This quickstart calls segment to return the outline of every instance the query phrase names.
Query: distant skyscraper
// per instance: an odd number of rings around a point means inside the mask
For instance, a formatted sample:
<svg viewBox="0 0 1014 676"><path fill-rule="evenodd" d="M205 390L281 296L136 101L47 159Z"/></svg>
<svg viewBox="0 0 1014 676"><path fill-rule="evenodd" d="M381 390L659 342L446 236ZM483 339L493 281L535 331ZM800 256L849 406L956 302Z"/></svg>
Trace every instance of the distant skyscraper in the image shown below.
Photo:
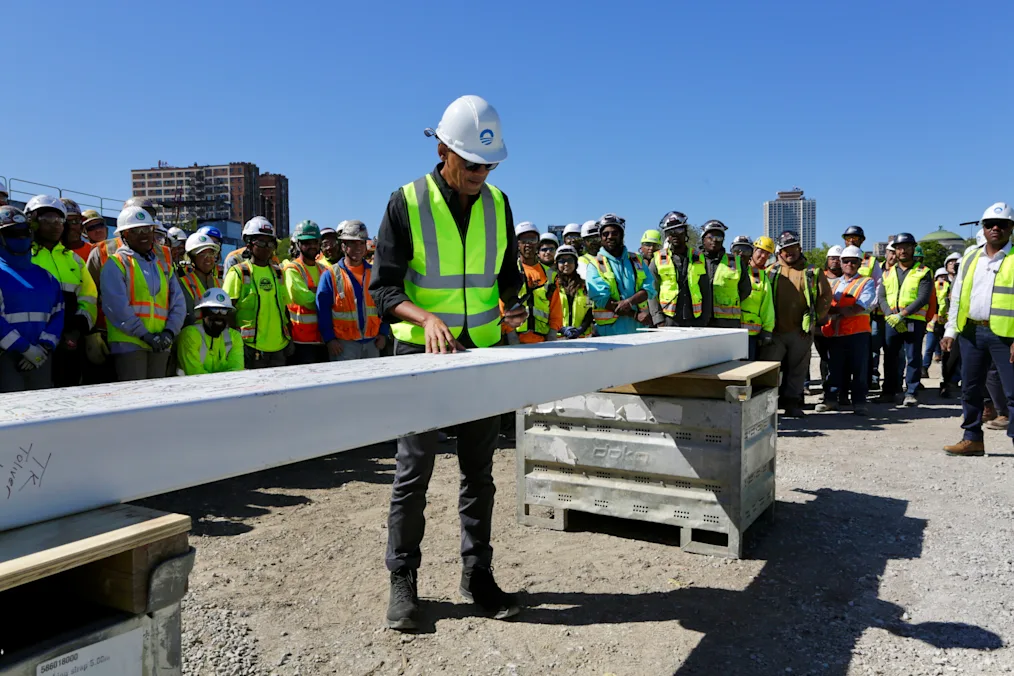
<svg viewBox="0 0 1014 676"><path fill-rule="evenodd" d="M804 190L797 188L790 191L780 191L776 200L764 202L764 234L776 240L781 233L787 230L794 232L800 239L802 250L805 252L816 248L816 199L803 199Z"/></svg>

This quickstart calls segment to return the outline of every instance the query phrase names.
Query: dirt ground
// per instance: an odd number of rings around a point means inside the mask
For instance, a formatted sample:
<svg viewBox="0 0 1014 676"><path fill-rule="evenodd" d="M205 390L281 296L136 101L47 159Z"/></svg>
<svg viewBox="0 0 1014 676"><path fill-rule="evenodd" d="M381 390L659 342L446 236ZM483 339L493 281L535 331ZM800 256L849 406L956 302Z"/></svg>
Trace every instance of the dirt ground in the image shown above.
<svg viewBox="0 0 1014 676"><path fill-rule="evenodd" d="M394 445L385 444L163 496L144 504L192 515L197 559L184 609L186 673L199 674L709 674L1000 674L1014 671L1014 457L1014 447L1002 431L987 431L987 458L947 458L940 447L960 438L958 404L937 398L936 380L925 380L924 405L914 410L874 405L867 420L844 413L813 414L800 421L782 421L779 435L776 519L748 532L746 560L733 561L681 552L675 528L590 518L574 533L521 527L515 523L515 460L512 448L498 451L494 470L498 492L494 524L495 570L501 587L524 592L526 608L513 622L481 618L458 595L457 469L453 443L437 461L431 486L419 589L430 626L416 635L403 635L383 628L388 586L383 560Z"/></svg>

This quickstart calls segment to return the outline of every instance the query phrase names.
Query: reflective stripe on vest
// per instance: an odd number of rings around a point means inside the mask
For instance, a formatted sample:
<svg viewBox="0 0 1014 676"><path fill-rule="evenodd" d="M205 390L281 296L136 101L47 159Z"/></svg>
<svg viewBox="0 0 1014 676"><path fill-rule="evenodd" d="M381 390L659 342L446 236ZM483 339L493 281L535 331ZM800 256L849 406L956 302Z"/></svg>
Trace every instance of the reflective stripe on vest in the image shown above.
<svg viewBox="0 0 1014 676"><path fill-rule="evenodd" d="M742 328L748 329L750 335L757 335L763 328L762 321L760 314L765 295L771 291L765 275L761 271L749 268L751 283L751 294L742 301L741 308L742 312L741 321Z"/></svg>
<svg viewBox="0 0 1014 676"><path fill-rule="evenodd" d="M903 283L899 287L897 270L900 269L898 265L893 266L884 276L883 281L885 293L891 313L897 313L904 309L916 300L920 281L931 272L928 268L917 262L907 273ZM909 315L907 318L927 322L928 303Z"/></svg>
<svg viewBox="0 0 1014 676"><path fill-rule="evenodd" d="M549 325L550 317L550 307L552 295L556 288L556 271L540 262L536 264L541 266L547 281L534 289L529 286L530 281L524 269L523 263L519 258L518 265L519 271L524 281L524 286L519 292L519 298L523 298L531 292L527 307L530 316L516 329L517 334L526 333L530 331L542 336L548 336L550 329ZM529 321L534 324L534 328L530 328Z"/></svg>
<svg viewBox="0 0 1014 676"><path fill-rule="evenodd" d="M860 333L870 333L872 328L869 312L859 314L846 317L839 317L836 321L831 321L821 327L821 333L826 337L839 337L852 335ZM873 279L865 277L858 275L847 284L840 295L832 300L832 307L847 308L855 305L866 284L874 284Z"/></svg>
<svg viewBox="0 0 1014 676"><path fill-rule="evenodd" d="M995 335L1007 338L1014 338L1014 256L1006 255L997 272L992 278L992 288L989 327ZM964 272L956 323L959 332L963 331L966 323L970 305L975 270L984 247L980 246L967 253L961 263L961 268Z"/></svg>
<svg viewBox="0 0 1014 676"><path fill-rule="evenodd" d="M240 270L242 287L240 293L240 302L249 293L253 293L256 303L252 318L247 317L247 312L237 310L237 322L244 342L252 344L256 342L257 328L260 306L260 297L259 290L253 287L253 264L249 259L235 265ZM284 320L287 315L285 307L281 305L280 299L276 288L275 298L279 311L279 315L282 319L282 330L284 338L290 339L288 326ZM284 284L280 267L272 263L269 266L275 274L275 281L276 285Z"/></svg>
<svg viewBox="0 0 1014 676"><path fill-rule="evenodd" d="M336 337L342 340L361 340L376 337L379 333L381 322L378 312L369 290L373 267L364 261L364 272L362 280L356 280L361 284L364 304L365 334L360 330L358 306L351 276L343 265L337 264L331 267L335 291L331 311L332 327Z"/></svg>
<svg viewBox="0 0 1014 676"><path fill-rule="evenodd" d="M741 301L739 297L738 284L741 276L740 261L739 256L734 255L731 260L726 252L716 267L714 277L712 281L713 301L713 317L719 319L741 319ZM703 254L698 254L701 258L701 265L705 264Z"/></svg>
<svg viewBox="0 0 1014 676"><path fill-rule="evenodd" d="M679 286L679 275L672 258L667 250L661 250L655 253L654 259L659 278L659 291L658 300L662 311L666 316L675 317L678 308ZM706 275L706 269L702 261L690 251L688 258L688 286L691 297L691 304L694 317L700 317L703 309L703 300L699 281L701 277Z"/></svg>
<svg viewBox="0 0 1014 676"><path fill-rule="evenodd" d="M99 243L96 247L99 250L101 266L105 264L109 258L113 256L124 243L120 237L115 237ZM171 259L171 252L167 246L161 246L153 245L152 250L156 254L156 259L166 276L170 276L172 268L169 262Z"/></svg>
<svg viewBox="0 0 1014 676"><path fill-rule="evenodd" d="M862 277L871 277L874 267L877 263L876 258L870 254L866 254L858 270L858 275Z"/></svg>
<svg viewBox="0 0 1014 676"><path fill-rule="evenodd" d="M427 175L401 188L406 200L412 245L412 254L405 280L405 293L414 304L440 318L448 327L456 339L467 325L468 335L477 347L490 347L501 339L498 277L507 247L506 213L504 195L493 185L485 184L471 209L464 239L434 179ZM425 344L423 328L400 321L391 328L397 340L418 345Z"/></svg>
<svg viewBox="0 0 1014 676"><path fill-rule="evenodd" d="M951 284L950 280L937 280L935 283L936 290L938 322L946 322L948 317L949 307L949 299Z"/></svg>
<svg viewBox="0 0 1014 676"><path fill-rule="evenodd" d="M159 274L159 289L154 298L151 297L147 282L139 263L131 256L125 253L116 253L110 257L125 275L128 305L133 314L140 319L148 332L156 334L164 330L169 312L169 278L160 264L155 266ZM111 322L107 322L108 338L110 342L125 342L137 345L147 350L151 349L144 341L125 332Z"/></svg>
<svg viewBox="0 0 1014 676"><path fill-rule="evenodd" d="M593 261L599 273L610 288L610 299L616 303L621 300L615 274L612 269L611 260L607 261L601 253ZM646 277L643 268L643 261L638 253L627 251L627 257L635 273L635 293L643 287ZM618 317L615 313L607 309L595 307L593 311L593 317L596 323L602 325L609 325L615 322Z"/></svg>
<svg viewBox="0 0 1014 676"><path fill-rule="evenodd" d="M560 285L559 292L564 326L579 327L583 324L585 318L591 308L591 304L586 292L583 287L579 288L573 298L569 297L564 288ZM591 336L593 324L589 324L588 328L582 333L580 337Z"/></svg>
<svg viewBox="0 0 1014 676"><path fill-rule="evenodd" d="M322 344L322 338L319 331L316 304L306 307L291 301L287 307L291 324L292 340L297 343L308 344ZM316 293L318 282L314 281L306 264L300 258L287 261L283 270L291 267L298 269L309 290ZM326 265L315 261L315 266L318 272L318 279L328 269Z"/></svg>

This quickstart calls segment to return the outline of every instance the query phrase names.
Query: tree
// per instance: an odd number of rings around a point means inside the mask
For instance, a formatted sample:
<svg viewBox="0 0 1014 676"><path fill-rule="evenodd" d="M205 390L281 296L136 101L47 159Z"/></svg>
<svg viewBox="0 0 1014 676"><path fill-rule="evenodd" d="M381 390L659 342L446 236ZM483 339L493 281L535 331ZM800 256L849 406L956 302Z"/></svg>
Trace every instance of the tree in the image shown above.
<svg viewBox="0 0 1014 676"><path fill-rule="evenodd" d="M276 251L276 255L279 261L289 260L290 256L290 238L286 237L278 241Z"/></svg>
<svg viewBox="0 0 1014 676"><path fill-rule="evenodd" d="M931 273L937 269L944 266L944 262L949 253L947 249L938 242L932 241L920 243L920 246L923 252L923 264L930 269Z"/></svg>
<svg viewBox="0 0 1014 676"><path fill-rule="evenodd" d="M808 264L820 269L824 269L826 263L827 253L831 246L827 242L822 242L821 246L806 252L804 256Z"/></svg>

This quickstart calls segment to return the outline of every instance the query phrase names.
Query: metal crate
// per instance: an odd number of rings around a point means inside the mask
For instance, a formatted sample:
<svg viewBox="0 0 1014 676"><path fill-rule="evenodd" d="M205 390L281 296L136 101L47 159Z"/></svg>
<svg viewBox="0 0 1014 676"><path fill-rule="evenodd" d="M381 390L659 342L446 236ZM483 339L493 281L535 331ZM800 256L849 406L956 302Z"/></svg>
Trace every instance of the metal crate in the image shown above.
<svg viewBox="0 0 1014 676"><path fill-rule="evenodd" d="M534 406L517 412L518 521L523 524L565 529L569 510L680 526L681 547L690 552L741 558L744 531L764 512L774 510L777 416L777 389L730 388L725 400L596 392ZM538 516L539 507L552 509L552 517Z"/></svg>

